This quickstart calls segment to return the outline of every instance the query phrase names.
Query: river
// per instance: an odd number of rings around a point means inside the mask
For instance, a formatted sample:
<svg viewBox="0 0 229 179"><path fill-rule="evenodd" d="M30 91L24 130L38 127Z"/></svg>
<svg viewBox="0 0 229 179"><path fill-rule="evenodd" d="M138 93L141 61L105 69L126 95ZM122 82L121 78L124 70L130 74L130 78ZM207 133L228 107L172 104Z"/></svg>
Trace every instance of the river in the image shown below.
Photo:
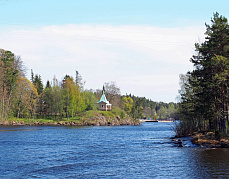
<svg viewBox="0 0 229 179"><path fill-rule="evenodd" d="M205 149L194 146L187 140L183 148L177 147L169 138L174 136L173 127L174 123L143 123L139 126L99 126L77 127L24 126L16 127L0 127L0 178L229 178L229 149Z"/></svg>

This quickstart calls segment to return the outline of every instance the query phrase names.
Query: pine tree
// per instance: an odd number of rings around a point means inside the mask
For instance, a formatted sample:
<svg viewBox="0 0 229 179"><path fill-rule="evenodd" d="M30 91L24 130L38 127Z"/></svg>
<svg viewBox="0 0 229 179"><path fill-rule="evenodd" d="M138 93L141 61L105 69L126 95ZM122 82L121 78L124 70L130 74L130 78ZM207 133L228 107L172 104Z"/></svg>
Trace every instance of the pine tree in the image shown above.
<svg viewBox="0 0 229 179"><path fill-rule="evenodd" d="M191 120L193 130L200 130L203 128L207 128L208 130L212 130L219 131L227 133L228 115L228 104L229 88L228 90L229 82L229 27L227 19L216 12L211 20L211 25L206 25L206 37L204 42L200 44L195 44L197 55L194 55L191 61L194 65L195 69L187 74L188 81L185 85L185 93L181 94L181 99L182 101L180 106L181 112L184 118ZM208 124L206 126L206 120L208 120Z"/></svg>
<svg viewBox="0 0 229 179"><path fill-rule="evenodd" d="M43 91L43 85L42 80L40 75L36 74L34 80L34 82L33 83L37 90L39 96Z"/></svg>

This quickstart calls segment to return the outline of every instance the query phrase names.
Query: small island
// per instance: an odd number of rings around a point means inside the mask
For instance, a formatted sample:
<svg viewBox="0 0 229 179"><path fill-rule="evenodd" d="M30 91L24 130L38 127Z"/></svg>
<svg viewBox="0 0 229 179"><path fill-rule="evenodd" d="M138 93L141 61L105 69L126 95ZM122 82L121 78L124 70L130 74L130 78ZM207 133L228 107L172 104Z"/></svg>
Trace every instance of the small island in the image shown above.
<svg viewBox="0 0 229 179"><path fill-rule="evenodd" d="M105 82L102 89L90 90L84 88L85 82L77 70L74 77L66 74L63 79L59 80L54 76L52 80L48 80L44 86L41 75L35 74L31 69L31 76L30 80L26 78L25 71L21 57L16 55L10 51L0 49L0 72L1 76L0 83L0 125L97 125L137 125L141 124L139 119L144 118L159 118L164 119L171 118L175 118L177 109L177 104L172 102L170 103L156 102L144 97L139 97L129 94L121 95L120 89L115 82Z"/></svg>

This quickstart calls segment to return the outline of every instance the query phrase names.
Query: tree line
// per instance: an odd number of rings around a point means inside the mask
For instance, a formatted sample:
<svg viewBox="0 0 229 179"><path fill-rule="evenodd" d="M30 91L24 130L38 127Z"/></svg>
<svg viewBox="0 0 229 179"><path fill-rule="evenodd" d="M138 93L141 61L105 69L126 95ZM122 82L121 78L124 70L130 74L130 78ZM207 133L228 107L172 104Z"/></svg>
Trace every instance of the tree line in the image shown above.
<svg viewBox="0 0 229 179"><path fill-rule="evenodd" d="M76 75L75 79L67 74L62 81L59 81L54 77L52 81L47 81L46 85L44 86L40 75L34 75L33 71L31 71L31 80L25 79L25 69L23 68L22 61L20 57L13 54L12 52L1 49L0 52L0 112L0 120L3 121L13 117L22 118L52 118L65 117L67 118L75 116L80 112L87 110L91 110L96 108L96 104L97 100L94 94L91 90L84 90L83 88L82 79L79 73L76 70Z"/></svg>
<svg viewBox="0 0 229 179"><path fill-rule="evenodd" d="M205 41L202 43L196 43L195 46L196 53L190 60L194 67L195 68L184 75L180 75L180 87L181 85L180 93L179 116L181 120L180 124L177 129L177 133L181 135L185 135L189 133L203 131L215 131L216 134L228 134L229 128L228 129L229 115L229 27L227 18L224 17L217 12L213 14L210 25L206 24Z"/></svg>
<svg viewBox="0 0 229 179"><path fill-rule="evenodd" d="M43 84L42 77L31 70L31 78L29 81L25 76L25 70L21 58L10 51L0 49L0 120L3 121L9 118L22 118L39 119L43 118L52 119L58 119L75 117L80 113L91 110L97 110L98 106L97 102L98 102L102 94L102 90L104 90L107 98L112 105L112 109L119 108L123 110L123 116L125 116L136 119L143 118L164 118L173 117L177 107L175 103L160 103L152 101L143 97L137 97L133 95L121 95L120 89L115 82L106 82L103 87L103 89L91 90L84 89L84 81L77 70L74 77L67 75L61 80L59 80L54 76L52 80L47 81L45 85Z"/></svg>
<svg viewBox="0 0 229 179"><path fill-rule="evenodd" d="M159 102L152 101L151 99L147 99L144 97L140 97L129 94L128 96L127 94L124 96L122 96L122 101L123 109L134 118L142 118L161 119L165 119L172 118L176 119L178 118L177 109L178 107L176 103L172 102L169 103Z"/></svg>

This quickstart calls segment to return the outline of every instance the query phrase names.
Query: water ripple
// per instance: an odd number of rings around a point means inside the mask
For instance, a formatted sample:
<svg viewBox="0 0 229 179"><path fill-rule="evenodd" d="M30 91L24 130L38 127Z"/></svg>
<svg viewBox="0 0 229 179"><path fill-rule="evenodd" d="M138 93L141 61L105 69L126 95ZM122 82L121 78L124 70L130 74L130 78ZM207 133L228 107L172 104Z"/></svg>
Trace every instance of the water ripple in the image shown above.
<svg viewBox="0 0 229 179"><path fill-rule="evenodd" d="M229 175L229 151L225 149L208 150L194 147L189 143L189 140L185 140L183 148L175 147L169 138L174 135L172 128L174 124L157 123L144 123L140 126L80 127L49 127L45 126L39 127L31 126L27 126L8 128L0 128L1 133L0 138L0 178L227 178Z"/></svg>

